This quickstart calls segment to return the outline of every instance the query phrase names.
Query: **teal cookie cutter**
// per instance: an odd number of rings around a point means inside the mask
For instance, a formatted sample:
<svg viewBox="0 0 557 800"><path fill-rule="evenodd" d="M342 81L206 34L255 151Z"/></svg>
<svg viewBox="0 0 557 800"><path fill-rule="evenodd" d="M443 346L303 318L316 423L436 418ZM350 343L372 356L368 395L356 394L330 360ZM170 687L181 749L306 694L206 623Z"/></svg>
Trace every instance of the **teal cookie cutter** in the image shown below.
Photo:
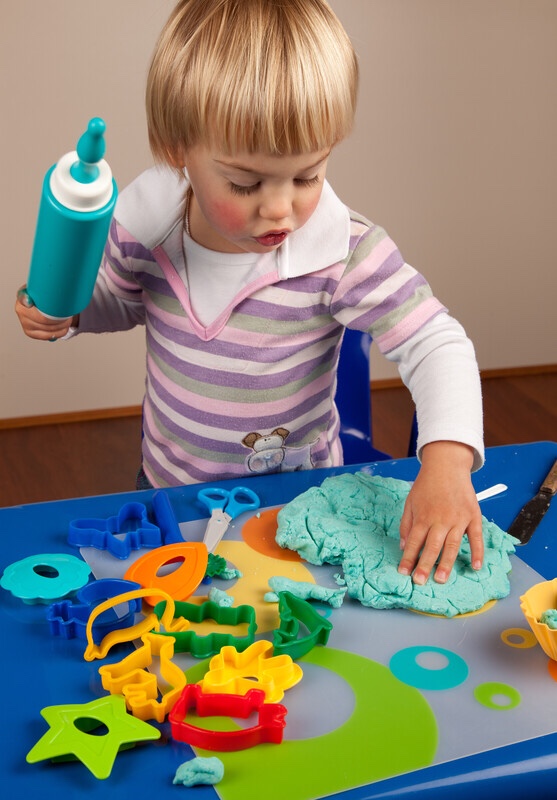
<svg viewBox="0 0 557 800"><path fill-rule="evenodd" d="M197 634L194 630L158 632L161 635L171 636L176 640L175 653L181 653L188 652L196 658L205 658L219 653L222 647L229 645L235 647L238 652L242 652L254 642L257 627L255 609L249 605L241 605L236 607L220 606L212 601L207 601L198 605L186 602L176 602L173 618L183 618L193 623L199 624L208 619L212 620L218 625L237 626L241 624L247 624L247 633L243 636L235 636L234 634L215 631L205 635ZM155 614L160 620L167 605L163 600L155 605L154 610Z"/></svg>
<svg viewBox="0 0 557 800"><path fill-rule="evenodd" d="M59 600L71 596L88 582L91 570L84 560L68 554L59 553L55 554L39 554L27 557L11 564L6 568L0 581L0 585L27 604L39 603L49 604L55 600Z"/></svg>
<svg viewBox="0 0 557 800"><path fill-rule="evenodd" d="M96 580L86 585L78 591L75 600L62 600L52 604L47 611L47 620L51 634L68 639L77 638L86 640L86 628L89 617L93 608L101 602L132 590L141 588L138 583L115 578L109 578ZM93 640L98 645L107 633L117 629L129 627L134 624L135 614L141 612L142 608L141 597L129 602L127 610L123 615L117 616L113 609L108 610L95 623L93 630Z"/></svg>
<svg viewBox="0 0 557 800"><path fill-rule="evenodd" d="M132 502L122 506L117 515L104 519L78 519L69 523L68 544L78 547L92 547L99 550L106 550L116 557L122 560L128 558L132 550L159 547L162 543L162 536L160 528L148 520L146 506L140 503ZM123 535L122 539L117 537Z"/></svg>
<svg viewBox="0 0 557 800"><path fill-rule="evenodd" d="M297 597L288 591L279 592L279 603L278 608L281 626L273 631L273 650L276 655L287 654L294 660L301 658L317 645L326 645L333 626L331 622L320 615L316 609L307 601ZM305 629L307 634L299 635Z"/></svg>

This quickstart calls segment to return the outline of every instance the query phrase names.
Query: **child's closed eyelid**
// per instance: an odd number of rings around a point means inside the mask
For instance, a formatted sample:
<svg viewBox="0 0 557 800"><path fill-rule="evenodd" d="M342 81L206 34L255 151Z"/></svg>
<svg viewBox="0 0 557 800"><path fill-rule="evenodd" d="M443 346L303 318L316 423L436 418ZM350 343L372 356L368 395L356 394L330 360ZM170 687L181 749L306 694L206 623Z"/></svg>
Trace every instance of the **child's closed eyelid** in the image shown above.
<svg viewBox="0 0 557 800"><path fill-rule="evenodd" d="M232 193L241 196L247 196L252 194L257 191L260 185L259 183L254 184L246 186L239 185L229 181L229 188Z"/></svg>

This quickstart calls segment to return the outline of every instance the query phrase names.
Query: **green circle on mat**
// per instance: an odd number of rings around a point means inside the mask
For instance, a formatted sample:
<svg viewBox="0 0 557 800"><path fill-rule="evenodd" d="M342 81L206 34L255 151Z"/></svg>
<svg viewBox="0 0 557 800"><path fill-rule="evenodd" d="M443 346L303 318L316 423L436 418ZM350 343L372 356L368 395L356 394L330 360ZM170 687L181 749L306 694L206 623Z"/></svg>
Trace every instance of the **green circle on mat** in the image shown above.
<svg viewBox="0 0 557 800"><path fill-rule="evenodd" d="M355 706L353 713L340 727L323 735L308 739L284 741L279 745L267 744L252 750L217 754L224 764L226 780L219 784L218 791L222 800L243 800L264 794L266 800L305 800L309 797L327 796L431 765L436 751L438 735L435 717L428 703L420 692L396 679L387 667L361 656L327 647L316 647L298 662L303 669L304 661L330 670L346 681L354 692ZM323 697L323 702L314 712L326 716L328 705L335 703L335 697ZM189 681L201 680L200 664L186 673ZM288 708L289 696L288 690L281 702ZM197 753L204 756L216 754L195 748ZM295 691L303 691L303 678Z"/></svg>
<svg viewBox="0 0 557 800"><path fill-rule="evenodd" d="M474 690L474 696L477 701L488 708L495 710L509 710L518 706L521 701L521 694L514 688L506 684L498 682L487 682L477 686ZM497 702L498 696L503 700L508 702Z"/></svg>

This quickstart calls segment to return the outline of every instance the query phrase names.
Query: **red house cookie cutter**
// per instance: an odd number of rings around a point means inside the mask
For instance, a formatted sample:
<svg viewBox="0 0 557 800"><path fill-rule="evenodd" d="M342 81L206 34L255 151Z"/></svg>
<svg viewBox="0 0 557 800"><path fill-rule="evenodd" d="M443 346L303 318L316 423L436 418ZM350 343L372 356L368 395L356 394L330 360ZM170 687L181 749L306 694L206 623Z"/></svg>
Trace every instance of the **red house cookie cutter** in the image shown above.
<svg viewBox="0 0 557 800"><path fill-rule="evenodd" d="M265 694L262 690L251 689L244 695L220 694L204 694L198 684L188 684L183 690L178 700L170 712L169 717L173 739L210 751L230 752L249 748L264 743L282 743L287 709L280 703L265 703ZM215 731L203 729L185 721L186 714L194 709L200 717L215 716L233 716L247 719L254 710L259 712L258 724L249 728L229 731Z"/></svg>

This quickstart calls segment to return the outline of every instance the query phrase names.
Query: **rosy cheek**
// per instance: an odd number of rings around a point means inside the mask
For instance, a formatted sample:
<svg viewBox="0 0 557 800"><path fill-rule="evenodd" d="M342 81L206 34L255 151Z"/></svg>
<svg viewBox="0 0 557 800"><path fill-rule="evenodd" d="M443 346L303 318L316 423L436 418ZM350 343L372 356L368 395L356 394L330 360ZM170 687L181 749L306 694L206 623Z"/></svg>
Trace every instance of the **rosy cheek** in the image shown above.
<svg viewBox="0 0 557 800"><path fill-rule="evenodd" d="M245 228L247 220L247 213L240 208L239 209L237 204L223 201L212 202L211 211L211 216L220 229L225 232L232 233L241 231Z"/></svg>

